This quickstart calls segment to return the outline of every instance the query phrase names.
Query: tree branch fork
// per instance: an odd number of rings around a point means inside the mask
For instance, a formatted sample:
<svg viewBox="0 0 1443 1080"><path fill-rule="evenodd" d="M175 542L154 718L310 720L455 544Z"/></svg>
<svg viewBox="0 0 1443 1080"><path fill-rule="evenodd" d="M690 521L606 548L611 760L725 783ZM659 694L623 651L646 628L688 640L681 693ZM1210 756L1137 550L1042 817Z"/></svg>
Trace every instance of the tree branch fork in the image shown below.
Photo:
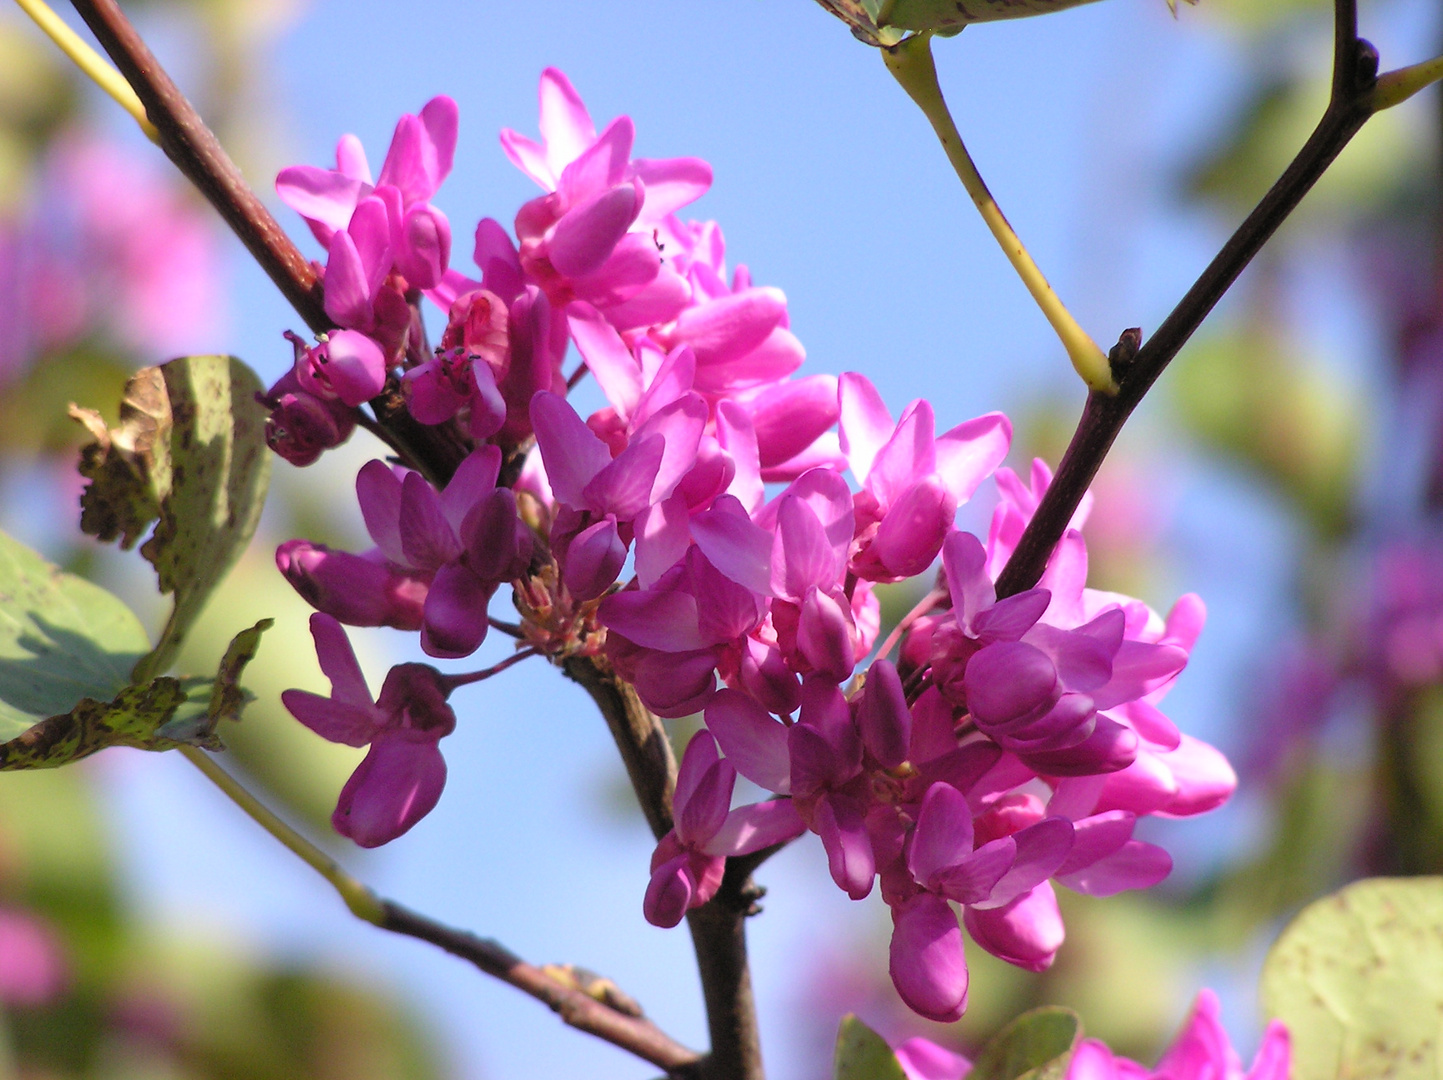
<svg viewBox="0 0 1443 1080"><path fill-rule="evenodd" d="M1001 597L1033 586L1126 419L1243 269L1373 112L1403 99L1443 73L1437 60L1376 79L1377 54L1357 33L1356 0L1336 0L1333 96L1318 127L1284 173L1150 339L1138 345L1137 331L1127 331L1108 359L1116 389L1092 390L1058 472L996 586ZM703 1057L672 1039L648 1020L607 1003L520 959L494 941L451 928L366 892L376 907L373 925L435 944L546 1003L566 1021L682 1078L762 1080L763 1072L746 952L745 921L761 892L751 883L751 872L771 851L728 862L724 883L711 903L688 914L708 1015L712 1051ZM314 333L332 329L315 271L246 182L194 108L166 74L114 0L72 0L75 7L142 102L166 155L202 191ZM601 658L573 657L563 663L564 672L590 694L607 721L652 832L660 838L670 827L676 764L661 724ZM426 430L403 422L408 418L378 404L372 428L431 479L444 480L454 467L453 452L427 443Z"/></svg>

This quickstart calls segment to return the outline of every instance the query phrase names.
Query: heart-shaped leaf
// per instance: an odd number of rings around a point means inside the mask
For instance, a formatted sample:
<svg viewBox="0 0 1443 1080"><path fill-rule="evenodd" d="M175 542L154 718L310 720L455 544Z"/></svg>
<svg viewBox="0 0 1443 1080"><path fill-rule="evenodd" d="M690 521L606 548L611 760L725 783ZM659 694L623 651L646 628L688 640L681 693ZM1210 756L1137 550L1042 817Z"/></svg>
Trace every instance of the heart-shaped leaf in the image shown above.
<svg viewBox="0 0 1443 1080"><path fill-rule="evenodd" d="M11 739L50 715L67 712L82 698L109 700L129 684L130 670L149 649L149 640L139 620L119 598L86 580L60 570L14 538L0 532L0 739Z"/></svg>
<svg viewBox="0 0 1443 1080"><path fill-rule="evenodd" d="M134 680L144 683L171 663L185 635L214 589L247 545L259 519L269 481L270 457L263 438L267 412L255 397L264 388L252 371L233 356L186 357L137 372L126 387L119 425L109 431L97 413L72 407L72 414L88 428L97 440L83 451L81 472L91 481L82 498L82 529L104 540L119 539L123 547L131 547L154 521L156 529L140 550L156 569L161 590L175 595L171 616L155 649L135 664Z"/></svg>
<svg viewBox="0 0 1443 1080"><path fill-rule="evenodd" d="M1435 1080L1443 1071L1443 1050L1440 1046L1440 1019L1443 1015L1443 877L1364 879L1308 906L1291 922L1269 952L1262 975L1261 994L1267 1013L1288 1025L1293 1047L1292 1080L1334 1080L1345 1077L1389 1077L1393 1080Z"/></svg>
<svg viewBox="0 0 1443 1080"><path fill-rule="evenodd" d="M884 1039L852 1014L847 1014L841 1021L835 1050L834 1065L834 1080L906 1080L905 1074L893 1051Z"/></svg>
<svg viewBox="0 0 1443 1080"><path fill-rule="evenodd" d="M993 1037L980 1052L968 1080L1061 1080L1066 1074L1072 1053L1082 1035L1082 1024L1076 1012L1060 1007L1048 1006L1032 1010L1017 1017Z"/></svg>

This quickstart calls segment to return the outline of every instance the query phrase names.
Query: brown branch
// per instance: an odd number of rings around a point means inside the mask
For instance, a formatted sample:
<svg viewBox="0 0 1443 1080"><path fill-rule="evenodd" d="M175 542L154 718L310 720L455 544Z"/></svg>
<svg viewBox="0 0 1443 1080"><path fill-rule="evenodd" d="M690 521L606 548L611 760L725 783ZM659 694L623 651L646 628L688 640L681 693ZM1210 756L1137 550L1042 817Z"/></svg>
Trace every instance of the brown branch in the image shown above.
<svg viewBox="0 0 1443 1080"><path fill-rule="evenodd" d="M723 884L710 902L688 914L708 1021L711 1051L697 1066L693 1075L706 1080L764 1080L757 1018L747 956L745 918L754 911L760 892L751 882L750 873L774 848L750 857L729 860ZM677 764L659 720L642 703L632 687L612 672L600 658L573 657L563 664L567 675L588 691L608 723L649 826L658 840L672 828L672 800Z"/></svg>
<svg viewBox="0 0 1443 1080"><path fill-rule="evenodd" d="M1253 210L1150 339L1133 355L1130 349L1114 350L1114 375L1120 387L1116 395L1090 393L1077 428L1056 475L996 585L1000 598L1031 588L1038 581L1051 554L1121 428L1139 402L1244 269L1372 114L1372 94L1379 60L1373 46L1357 37L1355 0L1336 0L1333 90L1328 107L1315 130L1283 174Z"/></svg>
<svg viewBox="0 0 1443 1080"><path fill-rule="evenodd" d="M574 987L569 987L537 967L525 962L493 940L447 927L391 901L382 901L384 916L380 928L426 941L475 965L479 970L525 992L550 1007L566 1024L602 1039L676 1075L698 1064L700 1055L672 1039L648 1019L619 1011Z"/></svg>

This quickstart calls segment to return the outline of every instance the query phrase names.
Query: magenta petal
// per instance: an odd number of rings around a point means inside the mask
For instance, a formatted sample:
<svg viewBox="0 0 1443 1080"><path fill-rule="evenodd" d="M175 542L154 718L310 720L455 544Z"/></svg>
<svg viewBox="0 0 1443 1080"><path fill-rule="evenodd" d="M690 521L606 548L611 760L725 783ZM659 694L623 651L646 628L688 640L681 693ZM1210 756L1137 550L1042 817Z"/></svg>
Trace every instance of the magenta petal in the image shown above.
<svg viewBox="0 0 1443 1080"><path fill-rule="evenodd" d="M790 792L790 759L788 745L788 728L769 714L749 696L733 689L722 689L708 702L705 715L707 729L712 732L723 751L741 775L767 790L782 794Z"/></svg>
<svg viewBox="0 0 1443 1080"><path fill-rule="evenodd" d="M648 498L653 503L671 496L679 483L697 464L700 442L709 417L709 410L704 399L696 393L687 393L652 413L632 436L634 443L661 436L663 443L663 451Z"/></svg>
<svg viewBox="0 0 1443 1080"><path fill-rule="evenodd" d="M955 499L960 503L969 499L983 479L992 474L1005 458L1010 446L1011 424L1004 414L990 413L960 425L938 437L935 444L936 470Z"/></svg>
<svg viewBox="0 0 1443 1080"><path fill-rule="evenodd" d="M834 882L854 900L860 900L870 893L876 872L875 856L860 808L849 799L828 795L819 801L814 812L813 827L821 837L828 856L829 868Z"/></svg>
<svg viewBox="0 0 1443 1080"><path fill-rule="evenodd" d="M643 388L641 369L632 353L611 323L589 304L577 302L567 308L568 323L572 337L584 361L608 400L622 417L629 417L640 399Z"/></svg>
<svg viewBox="0 0 1443 1080"><path fill-rule="evenodd" d="M986 573L986 552L980 540L970 533L957 531L947 536L942 550L948 588L958 623L966 630L973 630L972 624L979 613L991 608L996 599L993 583Z"/></svg>
<svg viewBox="0 0 1443 1080"><path fill-rule="evenodd" d="M972 1064L967 1058L946 1049L922 1037L914 1037L903 1042L894 1048L894 1053L907 1080L963 1080L971 1070Z"/></svg>
<svg viewBox="0 0 1443 1080"><path fill-rule="evenodd" d="M685 555L691 541L686 503L680 494L647 507L633 522L635 538L635 567L638 581L643 589L650 588Z"/></svg>
<svg viewBox="0 0 1443 1080"><path fill-rule="evenodd" d="M849 372L840 376L838 382L840 446L847 459L849 467L859 483L865 483L877 453L895 431L894 421L880 395L871 382L860 374Z"/></svg>
<svg viewBox="0 0 1443 1080"><path fill-rule="evenodd" d="M997 885L1016 862L1017 844L1012 836L1004 836L984 844L938 874L935 891L961 904L972 904L982 902L995 890Z"/></svg>
<svg viewBox="0 0 1443 1080"><path fill-rule="evenodd" d="M374 320L371 295L367 286L367 276L354 241L345 230L337 230L329 247L325 279L325 311L329 317L342 326L369 327Z"/></svg>
<svg viewBox="0 0 1443 1080"><path fill-rule="evenodd" d="M1220 1021L1218 999L1211 990L1204 989L1199 994L1189 1015L1177 1037L1159 1061L1157 1073L1182 1080L1201 1080L1205 1077L1232 1077L1241 1074L1241 1063Z"/></svg>
<svg viewBox="0 0 1443 1080"><path fill-rule="evenodd" d="M1016 641L1037 623L1049 605L1051 597L1046 589L1033 589L1005 598L975 616L972 620L971 629L978 637L987 641Z"/></svg>
<svg viewBox="0 0 1443 1080"><path fill-rule="evenodd" d="M557 224L551 237L548 251L553 268L567 277L583 277L601 268L635 219L641 205L642 194L635 184L623 184L591 196L566 213Z"/></svg>
<svg viewBox="0 0 1443 1080"><path fill-rule="evenodd" d="M801 686L797 677L788 667L780 650L748 636L744 644L745 651L740 662L740 680L742 689L768 711L781 715L795 711L800 704Z"/></svg>
<svg viewBox="0 0 1443 1080"><path fill-rule="evenodd" d="M456 102L447 95L438 95L427 102L419 115L429 143L429 152L427 156L428 178L431 188L423 197L429 199L452 170L459 125L459 109Z"/></svg>
<svg viewBox="0 0 1443 1080"><path fill-rule="evenodd" d="M295 718L309 729L329 741L357 747L368 744L380 728L380 721L373 706L364 707L300 690L291 689L282 692L282 702Z"/></svg>
<svg viewBox="0 0 1443 1080"><path fill-rule="evenodd" d="M1281 1021L1274 1020L1269 1023L1258 1051L1244 1080L1288 1080L1291 1070L1291 1044L1289 1031Z"/></svg>
<svg viewBox="0 0 1443 1080"><path fill-rule="evenodd" d="M577 157L596 141L596 132L590 116L581 98L567 77L557 68L546 68L541 75L539 90L539 130L546 145L546 161L555 176L559 176L563 168Z"/></svg>
<svg viewBox="0 0 1443 1080"><path fill-rule="evenodd" d="M600 514L613 514L620 521L631 521L651 503L653 489L666 454L665 438L658 434L632 442L613 460L597 473L583 489L581 506Z"/></svg>
<svg viewBox="0 0 1443 1080"><path fill-rule="evenodd" d="M631 163L635 174L644 182L646 196L642 216L647 223L658 223L668 215L698 199L710 188L713 178L711 166L703 160L697 158L654 159L637 159Z"/></svg>
<svg viewBox="0 0 1443 1080"><path fill-rule="evenodd" d="M1125 890L1150 888L1165 879L1172 870L1172 859L1166 851L1158 846L1130 839L1117 850L1070 874L1058 873L1057 877L1060 883L1079 892L1101 897L1110 896Z"/></svg>
<svg viewBox="0 0 1443 1080"><path fill-rule="evenodd" d="M1039 887L1065 862L1073 843L1074 833L1072 822L1053 816L1011 835L1016 844L1016 857L1011 868L998 882L985 902L977 906L993 909L1010 904L1014 899Z"/></svg>
<svg viewBox="0 0 1443 1080"><path fill-rule="evenodd" d="M1078 1044L1068 1065L1066 1080L1123 1080L1119 1075L1116 1060L1110 1049L1101 1041L1094 1039L1084 1039Z"/></svg>
<svg viewBox="0 0 1443 1080"><path fill-rule="evenodd" d="M425 603L421 642L422 648L430 657L457 658L469 655L477 649L486 636L488 626L487 608L495 586L481 579L469 569L458 563L448 563L437 571Z"/></svg>
<svg viewBox="0 0 1443 1080"><path fill-rule="evenodd" d="M775 799L731 810L721 827L703 849L708 854L716 856L746 855L795 838L807 830L791 799Z"/></svg>
<svg viewBox="0 0 1443 1080"><path fill-rule="evenodd" d="M440 495L440 502L447 522L459 532L463 522L475 506L495 490L501 463L501 452L497 446L483 446L473 451L464 458Z"/></svg>
<svg viewBox="0 0 1443 1080"><path fill-rule="evenodd" d="M396 255L397 266L410 285L422 289L429 289L440 283L448 267L451 247L451 234L449 222L441 211L428 204L421 204L408 210L402 223L401 240Z"/></svg>
<svg viewBox="0 0 1443 1080"><path fill-rule="evenodd" d="M370 338L351 329L332 332L325 346L329 381L343 404L354 407L363 404L380 393L386 383L386 365L383 350Z"/></svg>
<svg viewBox="0 0 1443 1080"><path fill-rule="evenodd" d="M915 882L931 890L941 872L959 863L973 851L973 823L972 812L963 793L944 783L934 783L928 789L922 800L907 852L907 866Z"/></svg>
<svg viewBox="0 0 1443 1080"><path fill-rule="evenodd" d="M460 535L465 548L464 561L468 568L484 581L498 584L519 575L524 569L530 550L530 533L517 516L514 492L506 488L499 488L488 493L476 502L461 523Z"/></svg>
<svg viewBox="0 0 1443 1080"><path fill-rule="evenodd" d="M653 870L643 901L643 911L648 923L663 928L669 928L679 925L690 905L693 893L693 885L689 872L689 855L682 854Z"/></svg>
<svg viewBox="0 0 1443 1080"><path fill-rule="evenodd" d="M591 144L572 161L559 171L556 189L566 205L575 205L595 192L620 185L627 171L635 135L634 125L629 117L621 116L612 121ZM642 193L638 184L637 210L640 210Z"/></svg>
<svg viewBox="0 0 1443 1080"><path fill-rule="evenodd" d="M691 307L682 312L676 323L674 337L693 346L700 366L704 367L740 359L760 346L786 316L785 295L779 289L757 287Z"/></svg>
<svg viewBox="0 0 1443 1080"><path fill-rule="evenodd" d="M539 391L530 402L530 415L549 481L556 498L565 505L579 509L585 505L583 491L586 486L612 459L607 447L585 424L565 399L548 391Z"/></svg>
<svg viewBox="0 0 1443 1080"><path fill-rule="evenodd" d="M974 940L989 953L1017 966L1033 971L1041 971L1050 966L1065 937L1065 929L1051 884L1045 882L1001 908L982 910L970 906L964 909L964 924Z"/></svg>
<svg viewBox="0 0 1443 1080"><path fill-rule="evenodd" d="M1184 734L1177 749L1156 755L1171 772L1178 786L1177 793L1161 812L1166 816L1183 817L1212 810L1225 803L1237 787L1237 775L1223 754L1211 745Z"/></svg>
<svg viewBox="0 0 1443 1080"><path fill-rule="evenodd" d="M368 710L374 703L355 655L343 628L335 618L328 614L317 612L310 617L309 624L315 645L320 668L332 684L332 696L337 701Z"/></svg>
<svg viewBox="0 0 1443 1080"><path fill-rule="evenodd" d="M699 848L712 838L721 827L728 814L737 774L733 766L725 759L713 763L702 776L687 798L675 803L677 836L682 843L692 849Z"/></svg>
<svg viewBox="0 0 1443 1080"><path fill-rule="evenodd" d="M424 569L435 569L459 556L461 552L459 541L435 489L419 473L409 473L403 478L399 534L403 550L410 565Z"/></svg>
<svg viewBox="0 0 1443 1080"><path fill-rule="evenodd" d="M399 629L414 630L420 627L420 607L429 583L429 574L411 572L388 563L377 550L360 556L330 549L302 540L283 543L276 552L277 567L299 594L312 606L346 624L356 626L391 626Z"/></svg>
<svg viewBox="0 0 1443 1080"><path fill-rule="evenodd" d="M709 732L703 730L696 733L688 742L678 770L673 796L673 806L684 806L690 801L709 771L720 759L716 741Z"/></svg>
<svg viewBox="0 0 1443 1080"><path fill-rule="evenodd" d="M797 634L798 648L817 673L839 683L849 678L855 665L856 647L855 631L849 611L833 597L817 588L809 590L802 604Z"/></svg>
<svg viewBox="0 0 1443 1080"><path fill-rule="evenodd" d="M701 712L716 689L715 669L716 657L708 648L678 653L648 652L634 668L634 683L639 695L652 711L663 718L681 718Z"/></svg>
<svg viewBox="0 0 1443 1080"><path fill-rule="evenodd" d="M927 1019L948 1024L961 1018L967 1006L968 974L962 936L955 914L944 899L928 893L922 893L892 908L894 927L890 947L889 971L898 993L910 1008Z"/></svg>
<svg viewBox="0 0 1443 1080"><path fill-rule="evenodd" d="M980 725L1003 724L1049 704L1057 692L1057 672L1052 662L1041 650L1022 642L998 642L980 649L968 662L964 677L964 684L969 710Z"/></svg>
<svg viewBox="0 0 1443 1080"><path fill-rule="evenodd" d="M1164 685L1173 678L1186 666L1188 655L1183 649L1170 645L1153 645L1135 641L1123 641L1114 658L1109 682L1094 693L1098 709L1105 709L1142 698Z"/></svg>
<svg viewBox="0 0 1443 1080"><path fill-rule="evenodd" d="M606 597L599 610L600 621L637 645L670 653L701 649L710 643L702 640L698 627L697 601L688 592L622 591Z"/></svg>
<svg viewBox="0 0 1443 1080"><path fill-rule="evenodd" d="M379 736L372 744L370 750L343 788L332 821L334 829L363 847L378 847L403 834L434 808L445 784L446 768L436 742L428 739L417 741L400 734Z"/></svg>
<svg viewBox="0 0 1443 1080"><path fill-rule="evenodd" d="M563 577L564 583L575 599L585 602L600 596L615 582L626 560L627 550L618 533L616 519L609 516L577 534L567 547Z"/></svg>
<svg viewBox="0 0 1443 1080"><path fill-rule="evenodd" d="M761 466L766 467L780 465L805 450L838 420L838 382L833 375L815 375L767 387L749 401L748 405L759 448Z"/></svg>
<svg viewBox="0 0 1443 1080"><path fill-rule="evenodd" d="M896 667L888 660L882 659L873 663L869 670L857 712L857 723L865 746L886 769L896 768L906 760L911 736L911 714Z"/></svg>
<svg viewBox="0 0 1443 1080"><path fill-rule="evenodd" d="M1131 839L1137 815L1124 811L1116 810L1092 815L1074 821L1074 840L1072 848L1063 864L1055 872L1060 877L1074 873L1114 853ZM1049 805L1049 811L1057 801L1055 797Z"/></svg>
<svg viewBox="0 0 1443 1080"><path fill-rule="evenodd" d="M337 171L302 165L285 168L278 173L275 184L276 191L283 202L310 222L319 223L328 235L321 241L328 245L330 234L346 228L363 188L362 182Z"/></svg>
<svg viewBox="0 0 1443 1080"><path fill-rule="evenodd" d="M709 562L727 577L760 595L769 595L771 591L771 563L773 539L770 533L754 524L740 502L731 496L724 495L717 498L709 509L691 518L690 525L691 533Z"/></svg>
<svg viewBox="0 0 1443 1080"><path fill-rule="evenodd" d="M953 523L957 507L956 501L936 476L928 476L907 488L893 504L883 519L873 541L873 551L887 571L898 578L915 576L925 571L935 559Z"/></svg>

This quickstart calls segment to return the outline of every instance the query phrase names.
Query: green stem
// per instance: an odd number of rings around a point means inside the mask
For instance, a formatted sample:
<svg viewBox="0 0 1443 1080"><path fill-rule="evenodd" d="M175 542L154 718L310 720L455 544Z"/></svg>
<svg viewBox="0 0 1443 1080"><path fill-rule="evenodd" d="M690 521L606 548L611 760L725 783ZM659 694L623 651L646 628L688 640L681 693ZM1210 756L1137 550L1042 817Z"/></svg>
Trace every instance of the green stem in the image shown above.
<svg viewBox="0 0 1443 1080"><path fill-rule="evenodd" d="M41 0L15 0L21 8L82 71L123 108L132 115L147 137L153 142L158 143L158 134L137 94L124 77L81 38Z"/></svg>
<svg viewBox="0 0 1443 1080"><path fill-rule="evenodd" d="M881 50L888 70L929 119L957 175L999 245L1064 346L1075 370L1090 389L1113 395L1117 390L1107 356L1065 307L1015 233L974 165L943 98L930 48L930 33L921 33Z"/></svg>
<svg viewBox="0 0 1443 1080"><path fill-rule="evenodd" d="M1374 113L1401 103L1428 86L1443 78L1443 55L1430 60L1386 73L1378 77L1371 103Z"/></svg>
<svg viewBox="0 0 1443 1080"><path fill-rule="evenodd" d="M345 872L333 859L287 824L243 787L203 751L192 747L181 747L180 752L252 819L315 870L331 884L354 915L372 925L383 926L386 916L382 901L363 884Z"/></svg>

